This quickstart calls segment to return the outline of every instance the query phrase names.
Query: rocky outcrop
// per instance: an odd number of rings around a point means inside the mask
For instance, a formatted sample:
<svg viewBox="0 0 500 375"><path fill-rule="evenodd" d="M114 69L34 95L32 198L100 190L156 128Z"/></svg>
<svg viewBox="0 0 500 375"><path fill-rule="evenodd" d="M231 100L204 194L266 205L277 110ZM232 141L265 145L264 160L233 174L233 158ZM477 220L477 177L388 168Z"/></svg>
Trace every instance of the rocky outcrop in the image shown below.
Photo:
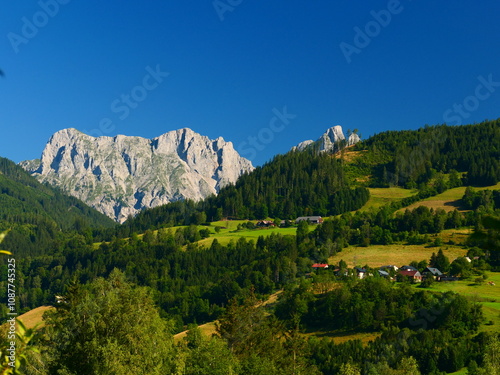
<svg viewBox="0 0 500 375"><path fill-rule="evenodd" d="M347 145L348 147L353 145L361 141L361 140L360 136L356 133L351 133L349 136L347 141Z"/></svg>
<svg viewBox="0 0 500 375"><path fill-rule="evenodd" d="M153 139L120 135L113 137L93 137L72 129L61 130L51 137L43 152L41 159L23 162L20 164L39 180L61 188L65 192L78 198L119 222L145 208L153 207L182 199L198 200L217 193L221 187L235 182L240 175L253 169L251 162L238 154L231 143L220 137L214 140L196 133L190 129L185 128L166 133Z"/></svg>
<svg viewBox="0 0 500 375"><path fill-rule="evenodd" d="M293 147L292 150L302 151L309 147L313 147L313 145L317 147L319 151L331 152L335 152L339 151L342 147L347 146L351 146L357 143L361 140L357 133L352 133L350 134L347 140L344 134L341 126L337 125L328 129L317 141L309 140L304 141Z"/></svg>

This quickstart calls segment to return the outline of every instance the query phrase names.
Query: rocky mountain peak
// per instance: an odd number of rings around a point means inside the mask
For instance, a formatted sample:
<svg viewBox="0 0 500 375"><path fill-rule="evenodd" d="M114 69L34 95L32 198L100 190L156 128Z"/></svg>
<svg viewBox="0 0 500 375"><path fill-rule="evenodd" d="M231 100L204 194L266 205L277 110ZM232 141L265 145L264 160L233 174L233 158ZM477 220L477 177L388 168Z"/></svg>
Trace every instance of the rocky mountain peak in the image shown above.
<svg viewBox="0 0 500 375"><path fill-rule="evenodd" d="M347 146L351 146L361 141L360 137L355 133L350 134L347 141L342 128L340 125L336 125L327 129L321 137L315 141L311 140L307 140L300 143L291 149L301 151L316 144L320 151L332 152L336 152L340 149L340 145L345 142Z"/></svg>
<svg viewBox="0 0 500 375"><path fill-rule="evenodd" d="M118 135L114 137L92 137L72 128L57 131L49 140L43 152L40 160L22 162L21 165L39 180L57 186L69 194L77 197L119 222L123 222L130 215L134 215L143 208L156 206L181 199L189 199L198 200L217 193L221 187L235 182L240 175L253 169L251 162L243 158L235 151L232 143L224 141L222 137L212 140L186 128L171 131L152 139L133 136Z"/></svg>

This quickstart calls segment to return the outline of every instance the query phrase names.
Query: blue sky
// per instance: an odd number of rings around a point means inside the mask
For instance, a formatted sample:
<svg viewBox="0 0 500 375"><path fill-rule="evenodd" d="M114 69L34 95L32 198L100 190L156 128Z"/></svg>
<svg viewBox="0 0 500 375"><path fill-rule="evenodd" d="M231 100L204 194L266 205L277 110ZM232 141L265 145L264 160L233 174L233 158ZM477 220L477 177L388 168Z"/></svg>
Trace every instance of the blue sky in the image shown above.
<svg viewBox="0 0 500 375"><path fill-rule="evenodd" d="M229 141L256 165L264 163L277 153L284 153L300 141L318 138L328 127L339 124L346 130L358 128L363 138L384 130L415 129L426 124L479 122L500 117L500 4L497 0L470 1L400 0L360 2L322 0L308 1L191 0L175 1L150 1L42 0L9 3L0 16L0 67L6 75L0 81L0 154L17 162L39 157L48 138L57 130L72 127L93 135L136 135L150 138L185 126L212 138L220 136Z"/></svg>

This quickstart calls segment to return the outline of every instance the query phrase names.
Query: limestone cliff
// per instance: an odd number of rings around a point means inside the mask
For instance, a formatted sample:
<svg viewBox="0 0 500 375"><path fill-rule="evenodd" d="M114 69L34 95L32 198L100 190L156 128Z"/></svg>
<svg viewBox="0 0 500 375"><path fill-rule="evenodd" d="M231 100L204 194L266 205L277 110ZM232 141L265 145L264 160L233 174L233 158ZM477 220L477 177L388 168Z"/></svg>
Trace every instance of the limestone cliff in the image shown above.
<svg viewBox="0 0 500 375"><path fill-rule="evenodd" d="M21 165L39 180L61 188L65 192L78 198L119 222L123 222L130 215L134 215L143 208L156 206L183 199L198 200L218 192L221 187L230 183L234 183L241 174L254 170L251 162L243 158L235 151L231 142L227 142L221 137L214 140L196 133L190 129L185 128L179 130L171 131L153 139L120 135L113 137L93 137L72 129L61 130L51 137L43 152L41 159L22 162Z"/></svg>

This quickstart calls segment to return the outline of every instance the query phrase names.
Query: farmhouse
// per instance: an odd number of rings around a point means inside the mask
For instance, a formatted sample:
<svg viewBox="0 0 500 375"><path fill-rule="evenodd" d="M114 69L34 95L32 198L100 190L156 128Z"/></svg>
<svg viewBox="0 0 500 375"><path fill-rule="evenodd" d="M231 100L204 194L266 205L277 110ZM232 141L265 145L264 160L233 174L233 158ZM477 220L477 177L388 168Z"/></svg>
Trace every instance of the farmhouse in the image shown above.
<svg viewBox="0 0 500 375"><path fill-rule="evenodd" d="M359 279L363 279L366 275L367 274L367 270L364 268L359 267L355 267L355 270Z"/></svg>
<svg viewBox="0 0 500 375"><path fill-rule="evenodd" d="M260 220L262 221L258 221L256 224L257 227L265 228L274 227L276 226L274 222L273 221L265 220Z"/></svg>
<svg viewBox="0 0 500 375"><path fill-rule="evenodd" d="M308 221L313 224L319 224L323 223L323 218L320 216L305 216L301 217L298 217L295 221L296 225L297 224L302 221Z"/></svg>
<svg viewBox="0 0 500 375"><path fill-rule="evenodd" d="M348 269L342 269L337 267L337 268L334 269L334 274L337 276L348 276L349 274L349 273Z"/></svg>
<svg viewBox="0 0 500 375"><path fill-rule="evenodd" d="M423 276L428 278L431 277L438 281L440 281L443 276L444 276L442 272L436 268L432 267L427 267L422 273Z"/></svg>
<svg viewBox="0 0 500 375"><path fill-rule="evenodd" d="M421 273L417 270L400 270L399 273L401 275L404 277L407 277L416 282L420 282L422 281L422 277Z"/></svg>
<svg viewBox="0 0 500 375"><path fill-rule="evenodd" d="M384 278L391 279L390 274L388 272L381 269L379 269L378 272L379 276Z"/></svg>
<svg viewBox="0 0 500 375"><path fill-rule="evenodd" d="M330 266L328 264L324 264L316 263L312 265L312 268L315 269L326 269Z"/></svg>

